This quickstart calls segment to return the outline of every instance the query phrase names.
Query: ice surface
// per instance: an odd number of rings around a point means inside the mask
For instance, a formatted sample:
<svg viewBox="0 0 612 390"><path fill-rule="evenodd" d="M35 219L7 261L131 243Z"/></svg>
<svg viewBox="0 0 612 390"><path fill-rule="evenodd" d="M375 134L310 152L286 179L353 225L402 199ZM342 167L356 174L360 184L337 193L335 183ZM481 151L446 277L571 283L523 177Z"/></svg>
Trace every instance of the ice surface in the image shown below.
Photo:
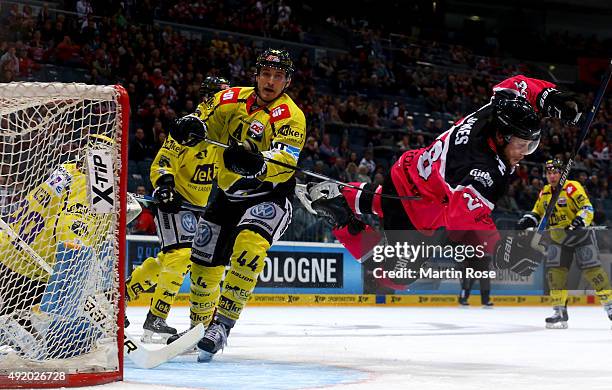
<svg viewBox="0 0 612 390"><path fill-rule="evenodd" d="M153 370L139 370L127 360L125 372L126 382L102 386L103 389L145 388L143 384L158 384L149 389L173 388L238 389L446 389L583 389L612 389L612 332L609 321L600 307L569 307L569 330L544 330L544 318L553 311L547 307L497 307L491 310L479 308L345 307L306 308L294 307L247 307L230 336L228 347L209 364L195 364L195 354L184 355ZM132 324L128 330L131 334L141 334L146 308L129 308L128 315ZM169 323L182 331L188 324L188 308L175 306L170 313Z"/></svg>

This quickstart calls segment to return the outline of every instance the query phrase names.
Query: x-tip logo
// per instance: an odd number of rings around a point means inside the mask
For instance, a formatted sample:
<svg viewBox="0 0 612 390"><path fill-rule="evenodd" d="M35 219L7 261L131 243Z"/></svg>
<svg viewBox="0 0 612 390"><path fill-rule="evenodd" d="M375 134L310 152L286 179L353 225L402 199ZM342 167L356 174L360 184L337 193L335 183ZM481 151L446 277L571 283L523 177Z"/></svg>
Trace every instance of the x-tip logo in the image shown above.
<svg viewBox="0 0 612 390"><path fill-rule="evenodd" d="M87 151L87 161L89 190L90 205L92 210L97 213L109 213L114 211L114 182L113 161L110 151L102 149L96 149Z"/></svg>

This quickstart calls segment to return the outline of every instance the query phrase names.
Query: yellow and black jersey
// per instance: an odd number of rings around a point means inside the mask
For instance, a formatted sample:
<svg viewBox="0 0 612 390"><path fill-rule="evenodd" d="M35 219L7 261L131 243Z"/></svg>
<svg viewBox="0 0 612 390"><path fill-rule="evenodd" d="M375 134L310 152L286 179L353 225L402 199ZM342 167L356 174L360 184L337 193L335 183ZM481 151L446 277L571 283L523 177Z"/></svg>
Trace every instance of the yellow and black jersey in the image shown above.
<svg viewBox="0 0 612 390"><path fill-rule="evenodd" d="M288 95L283 94L273 102L263 107L256 107L256 95L253 87L234 87L216 93L212 99L200 105L196 113L208 126L208 138L227 144L250 139L264 155L286 164L296 166L300 152L305 142L306 126L304 114ZM223 148L215 148L219 170L217 180L220 188L231 198L244 198L260 196L272 192L275 188L279 191L288 190L294 174L293 170L268 162L266 174L254 179L247 179L225 168L222 157Z"/></svg>
<svg viewBox="0 0 612 390"><path fill-rule="evenodd" d="M57 243L66 242L92 247L97 245L106 237L103 233L112 221L112 215L95 214L90 211L87 193L87 176L81 172L74 163L66 163L55 170L47 180L29 192L27 196L20 201L16 211L9 216L6 221L17 234L44 260L52 267L55 262ZM0 230L0 261L14 271L33 279L45 279L49 275L33 261L6 232Z"/></svg>
<svg viewBox="0 0 612 390"><path fill-rule="evenodd" d="M218 168L215 162L216 157L215 146L203 142L191 147L181 145L170 136L168 136L155 158L151 167L150 177L151 181L154 185L160 177L167 174L171 174L174 178L176 191L181 195L189 202L195 205L202 206L206 206Z"/></svg>
<svg viewBox="0 0 612 390"><path fill-rule="evenodd" d="M582 217L585 222L586 226L590 225L593 219L594 213L593 207L584 189L578 181L567 180L564 185L556 205L549 219L549 226L552 231L551 236L553 240L560 243L565 237L563 230L570 225L576 216ZM540 193L532 212L538 215L540 219L544 216L547 207L550 202L552 195L551 185L547 184Z"/></svg>

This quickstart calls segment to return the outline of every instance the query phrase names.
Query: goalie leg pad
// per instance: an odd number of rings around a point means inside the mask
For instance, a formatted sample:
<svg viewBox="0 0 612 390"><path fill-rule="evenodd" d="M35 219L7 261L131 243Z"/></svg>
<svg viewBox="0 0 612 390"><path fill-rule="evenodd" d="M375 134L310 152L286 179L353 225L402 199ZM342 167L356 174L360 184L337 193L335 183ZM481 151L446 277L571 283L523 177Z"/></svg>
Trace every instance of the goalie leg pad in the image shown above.
<svg viewBox="0 0 612 390"><path fill-rule="evenodd" d="M88 291L87 284L93 281L88 280L87 275L92 275L92 268L96 266L96 262L89 260L95 256L92 249L88 247L72 247L61 242L57 247L56 261L53 269L53 273L49 279L47 286L43 294L40 306L40 310L48 314L70 318L78 317L84 315L83 308ZM74 265L79 263L79 267Z"/></svg>
<svg viewBox="0 0 612 390"><path fill-rule="evenodd" d="M550 295L552 302L553 306L564 306L567 300L568 294L566 287L567 280L568 276L568 268L562 267L550 267L547 272L547 278L550 290Z"/></svg>
<svg viewBox="0 0 612 390"><path fill-rule="evenodd" d="M224 266L209 267L193 263L191 268L190 285L190 318L192 327L200 323L207 327L212 319L216 308L220 293L220 284L225 270Z"/></svg>
<svg viewBox="0 0 612 390"><path fill-rule="evenodd" d="M241 230L234 243L231 259L231 266L223 284L222 291L217 310L217 314L225 317L234 321L238 319L252 292L257 282L257 279L264 267L266 254L271 245L269 241L260 234L250 230Z"/></svg>
<svg viewBox="0 0 612 390"><path fill-rule="evenodd" d="M151 307L151 313L160 318L167 319L169 311L182 284L184 277L188 271L191 263L190 259L191 251L190 247L171 250L164 254L160 272L157 281L157 286L153 295Z"/></svg>

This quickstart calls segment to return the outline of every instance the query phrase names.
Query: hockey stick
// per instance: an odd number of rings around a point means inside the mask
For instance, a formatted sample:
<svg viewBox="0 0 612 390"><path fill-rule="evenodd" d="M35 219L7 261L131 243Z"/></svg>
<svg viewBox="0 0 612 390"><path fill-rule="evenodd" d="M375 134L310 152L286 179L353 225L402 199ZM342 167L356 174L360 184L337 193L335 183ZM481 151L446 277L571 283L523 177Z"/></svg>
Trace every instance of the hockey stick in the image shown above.
<svg viewBox="0 0 612 390"><path fill-rule="evenodd" d="M139 341L135 338L131 336L124 330L123 352L140 368L148 369L156 367L195 347L204 335L205 331L203 324L198 324L174 342L159 349L148 349ZM85 305L84 310L88 314L92 321L103 333L107 331L113 327L104 326L110 319L97 301L93 296L88 296Z"/></svg>
<svg viewBox="0 0 612 390"><path fill-rule="evenodd" d="M28 245L4 220L0 218L0 229L6 232L11 238L15 239L16 244L23 250L43 269L50 275L53 275L53 270L46 261L40 257L41 256Z"/></svg>
<svg viewBox="0 0 612 390"><path fill-rule="evenodd" d="M132 196L133 196L135 200L146 205L147 204L157 204L160 202L151 196L131 193L127 193ZM185 201L181 202L181 208L192 211L198 212L202 212L206 210L206 206L197 206Z"/></svg>
<svg viewBox="0 0 612 390"><path fill-rule="evenodd" d="M264 155L263 160L280 166L324 181L330 181L341 186L350 188L375 196L380 196L384 198L404 200L420 200L420 196L400 196L378 193L349 184L315 172L297 167L268 157ZM203 137L194 137L197 139L220 147L225 149L229 148L229 145Z"/></svg>
<svg viewBox="0 0 612 390"><path fill-rule="evenodd" d="M537 231L532 240L532 245L542 246L539 243L543 232L546 228L550 217L556 205L565 182L566 182L568 176L572 165L589 131L589 129L598 111L608 86L612 72L612 60L611 60L607 71L600 85L592 105L585 120L582 125L580 135L572 154L568 160L559 182L548 205L544 216L540 222Z"/></svg>

